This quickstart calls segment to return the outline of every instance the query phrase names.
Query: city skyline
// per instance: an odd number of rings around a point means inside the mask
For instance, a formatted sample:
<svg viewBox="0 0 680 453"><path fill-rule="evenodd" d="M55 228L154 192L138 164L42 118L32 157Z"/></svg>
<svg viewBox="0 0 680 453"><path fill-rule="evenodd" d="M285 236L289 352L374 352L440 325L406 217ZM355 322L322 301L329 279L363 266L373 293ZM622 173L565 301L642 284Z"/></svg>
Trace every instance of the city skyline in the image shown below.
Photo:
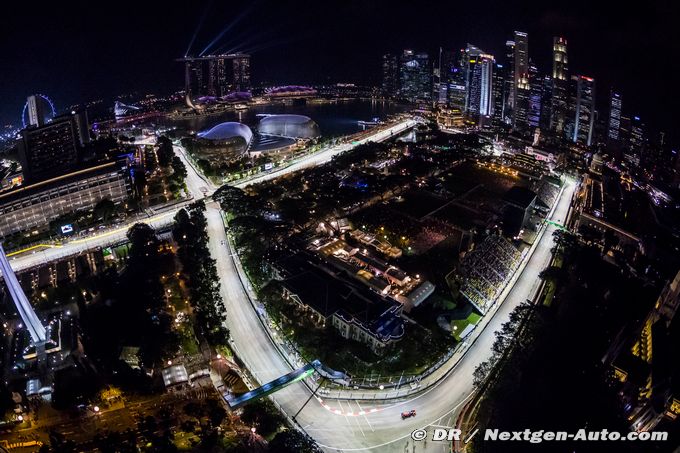
<svg viewBox="0 0 680 453"><path fill-rule="evenodd" d="M0 350L0 451L25 448L43 453L94 452L320 453L333 451L467 453L598 451L671 453L680 443L680 164L676 77L680 44L670 3L636 6L591 4L585 1L463 4L369 0L216 2L211 0L177 6L121 0L112 5L69 4L12 5L0 41L4 64L0 89L0 126Z"/></svg>
<svg viewBox="0 0 680 453"><path fill-rule="evenodd" d="M666 140L674 143L672 127L675 115L672 100L680 95L672 79L677 62L667 56L676 54L678 40L674 40L672 28L663 26L672 18L672 6L662 4L639 14L624 7L592 6L584 9L574 2L560 9L531 2L522 4L500 4L483 14L479 7L424 6L413 14L400 4L388 9L385 2L372 2L362 7L355 3L320 6L310 1L284 7L263 0L245 9L206 3L165 12L159 25L148 20L157 10L157 5L140 5L90 17L76 7L57 24L53 22L50 5L30 13L22 7L13 6L17 20L4 30L3 53L8 68L0 94L5 101L0 112L2 124L17 124L25 98L32 93L44 93L52 97L61 111L70 105L133 92L163 94L181 89L183 70L174 59L203 51L253 51L252 74L255 83L314 83L346 81L376 85L380 83L380 55L406 48L432 53L441 46L447 49L460 49L469 41L497 57L504 54L504 44L518 29L529 33L529 55L541 73L551 74L553 36L564 36L569 42L569 69L572 74L586 74L598 80L598 90L602 95L612 89L622 94L627 109L642 117L653 130L667 130ZM646 61L656 60L663 67L653 71L628 63L630 56L645 51ZM45 32L27 36L22 23L29 24ZM603 113L608 103L605 95L597 98L597 108ZM624 33L625 27L634 25L640 30L634 37ZM106 30L94 39L87 39L88 31ZM321 39L308 39L322 30ZM128 31L113 33L118 27ZM39 66L45 70L30 70Z"/></svg>

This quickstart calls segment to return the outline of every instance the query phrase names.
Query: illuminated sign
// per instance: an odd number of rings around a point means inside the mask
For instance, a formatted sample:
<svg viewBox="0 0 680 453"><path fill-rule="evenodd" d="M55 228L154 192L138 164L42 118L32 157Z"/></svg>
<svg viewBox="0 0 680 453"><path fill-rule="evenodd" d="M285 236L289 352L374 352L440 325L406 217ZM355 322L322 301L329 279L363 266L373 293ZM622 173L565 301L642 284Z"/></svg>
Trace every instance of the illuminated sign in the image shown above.
<svg viewBox="0 0 680 453"><path fill-rule="evenodd" d="M67 224L62 226L61 225L61 230L62 234L67 234L72 233L74 229L73 228L72 224Z"/></svg>

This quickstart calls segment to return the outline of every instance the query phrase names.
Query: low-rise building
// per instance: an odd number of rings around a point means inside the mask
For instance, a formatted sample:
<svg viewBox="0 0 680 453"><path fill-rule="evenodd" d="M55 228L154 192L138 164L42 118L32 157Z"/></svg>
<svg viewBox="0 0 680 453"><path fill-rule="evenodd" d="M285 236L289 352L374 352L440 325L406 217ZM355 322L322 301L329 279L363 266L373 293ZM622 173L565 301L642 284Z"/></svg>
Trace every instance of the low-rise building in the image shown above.
<svg viewBox="0 0 680 453"><path fill-rule="evenodd" d="M343 337L367 344L374 352L378 352L388 345L401 339L404 334L404 322L401 317L402 305L391 299L379 296L378 288L389 289L389 283L378 278L372 283L377 287L371 292L368 287L357 285L325 270L319 266L306 261L298 257L277 262L274 266L279 268L276 274L283 277L281 284L284 298L294 302L298 307L302 316L307 316L312 323L319 328L331 326L339 331Z"/></svg>

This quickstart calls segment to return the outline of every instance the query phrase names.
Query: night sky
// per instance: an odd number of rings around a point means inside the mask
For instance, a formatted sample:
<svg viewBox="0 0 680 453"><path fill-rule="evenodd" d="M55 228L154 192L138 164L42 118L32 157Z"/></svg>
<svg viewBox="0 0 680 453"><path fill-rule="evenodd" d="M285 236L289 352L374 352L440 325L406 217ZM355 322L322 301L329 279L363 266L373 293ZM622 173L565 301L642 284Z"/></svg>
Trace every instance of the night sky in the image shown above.
<svg viewBox="0 0 680 453"><path fill-rule="evenodd" d="M0 85L0 124L17 123L27 95L34 92L48 94L60 109L79 102L103 98L107 100L124 93L166 93L181 88L183 81L182 65L172 60L184 55L195 31L199 29L189 54L197 54L228 25L240 17L212 49L242 47L238 50L253 50L252 69L255 83L309 83L345 81L376 84L380 79L380 55L405 48L435 52L440 47L459 48L470 42L502 59L505 42L516 28L529 32L529 52L542 72L549 72L552 35L565 35L569 43L570 71L596 77L598 99L603 105L612 83L622 92L624 112L641 116L649 126L672 132L679 119L677 106L680 101L680 14L671 1L626 2L564 1L525 2L352 0L227 2L223 1L160 2L119 0L112 2L8 2L3 5L3 21L0 31L1 68Z"/></svg>

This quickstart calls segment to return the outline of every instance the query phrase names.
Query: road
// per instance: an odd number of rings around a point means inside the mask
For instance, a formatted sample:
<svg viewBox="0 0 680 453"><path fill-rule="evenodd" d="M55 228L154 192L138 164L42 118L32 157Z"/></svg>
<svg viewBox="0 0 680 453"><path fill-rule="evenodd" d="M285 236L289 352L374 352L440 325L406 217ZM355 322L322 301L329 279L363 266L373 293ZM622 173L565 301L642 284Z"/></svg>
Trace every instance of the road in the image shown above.
<svg viewBox="0 0 680 453"><path fill-rule="evenodd" d="M118 226L86 237L73 239L58 246L43 247L17 255L9 254L10 261L14 270L19 271L44 263L57 260L99 247L103 247L123 241L130 226L138 222L144 222L155 228L161 228L171 224L177 211L194 200L184 201L169 207L161 208L152 216L136 218ZM414 120L407 119L396 124L388 129L379 131L365 138L350 144L336 145L299 159L291 165L272 172L261 174L235 185L240 188L255 184L312 166L318 165L329 161L332 157L369 141L383 141L411 127L416 124ZM212 194L217 187L204 178L185 155L183 148L175 145L175 152L180 157L187 168L188 172L186 183L188 192L193 195L196 200ZM135 142L140 145L156 144L154 137Z"/></svg>
<svg viewBox="0 0 680 453"><path fill-rule="evenodd" d="M556 227L547 224L544 234L540 237L526 264L492 319L457 365L434 385L415 397L400 402L352 401L327 400L322 403L313 398L297 417L298 424L328 452L348 451L395 452L439 452L450 451L450 443L414 442L409 438L412 430L432 426L452 426L457 413L472 391L473 373L478 364L490 357L494 334L516 306L533 296L540 282L537 274L548 265L551 257L552 233ZM262 384L290 371L290 367L270 340L251 304L238 274L232 251L224 229L220 210L216 203L210 202L206 212L211 253L216 262L221 281L221 290L227 313L227 326L231 333L234 349L254 377ZM310 395L309 389L302 383L296 383L274 394L272 398L289 416L296 414ZM316 154L279 172L262 175L243 184L256 183L329 160L334 154L329 151L320 156ZM551 217L557 223L565 222L574 188L574 184L567 184ZM207 183L182 154L180 150L176 150L184 160L188 170L187 187L197 197ZM401 421L400 412L416 408L418 416ZM29 256L16 259L20 264L44 260ZM41 253L47 259L49 250Z"/></svg>
<svg viewBox="0 0 680 453"><path fill-rule="evenodd" d="M418 396L397 403L389 402L382 404L371 401L326 401L327 408L313 398L297 417L300 426L328 451L358 451L387 452L420 451L436 452L449 450L449 445L430 441L415 443L410 438L410 433L415 429L432 425L452 427L457 412L473 390L473 373L477 365L490 357L495 332L508 318L513 309L524 301L533 297L540 283L538 275L550 262L554 226L548 225L521 272L492 319L455 368L434 385ZM291 369L271 342L249 301L236 269L232 251L223 228L221 214L215 203L208 205L207 214L211 253L217 262L227 314L227 326L230 330L236 352L244 361L247 367L260 383L273 380ZM288 415L295 414L309 396L309 390L303 383L296 383L274 394L273 398ZM564 223L574 189L574 184L567 184L551 217L555 222ZM419 414L414 418L401 421L400 412L415 408ZM353 415L336 415L335 409L344 414L352 411Z"/></svg>

